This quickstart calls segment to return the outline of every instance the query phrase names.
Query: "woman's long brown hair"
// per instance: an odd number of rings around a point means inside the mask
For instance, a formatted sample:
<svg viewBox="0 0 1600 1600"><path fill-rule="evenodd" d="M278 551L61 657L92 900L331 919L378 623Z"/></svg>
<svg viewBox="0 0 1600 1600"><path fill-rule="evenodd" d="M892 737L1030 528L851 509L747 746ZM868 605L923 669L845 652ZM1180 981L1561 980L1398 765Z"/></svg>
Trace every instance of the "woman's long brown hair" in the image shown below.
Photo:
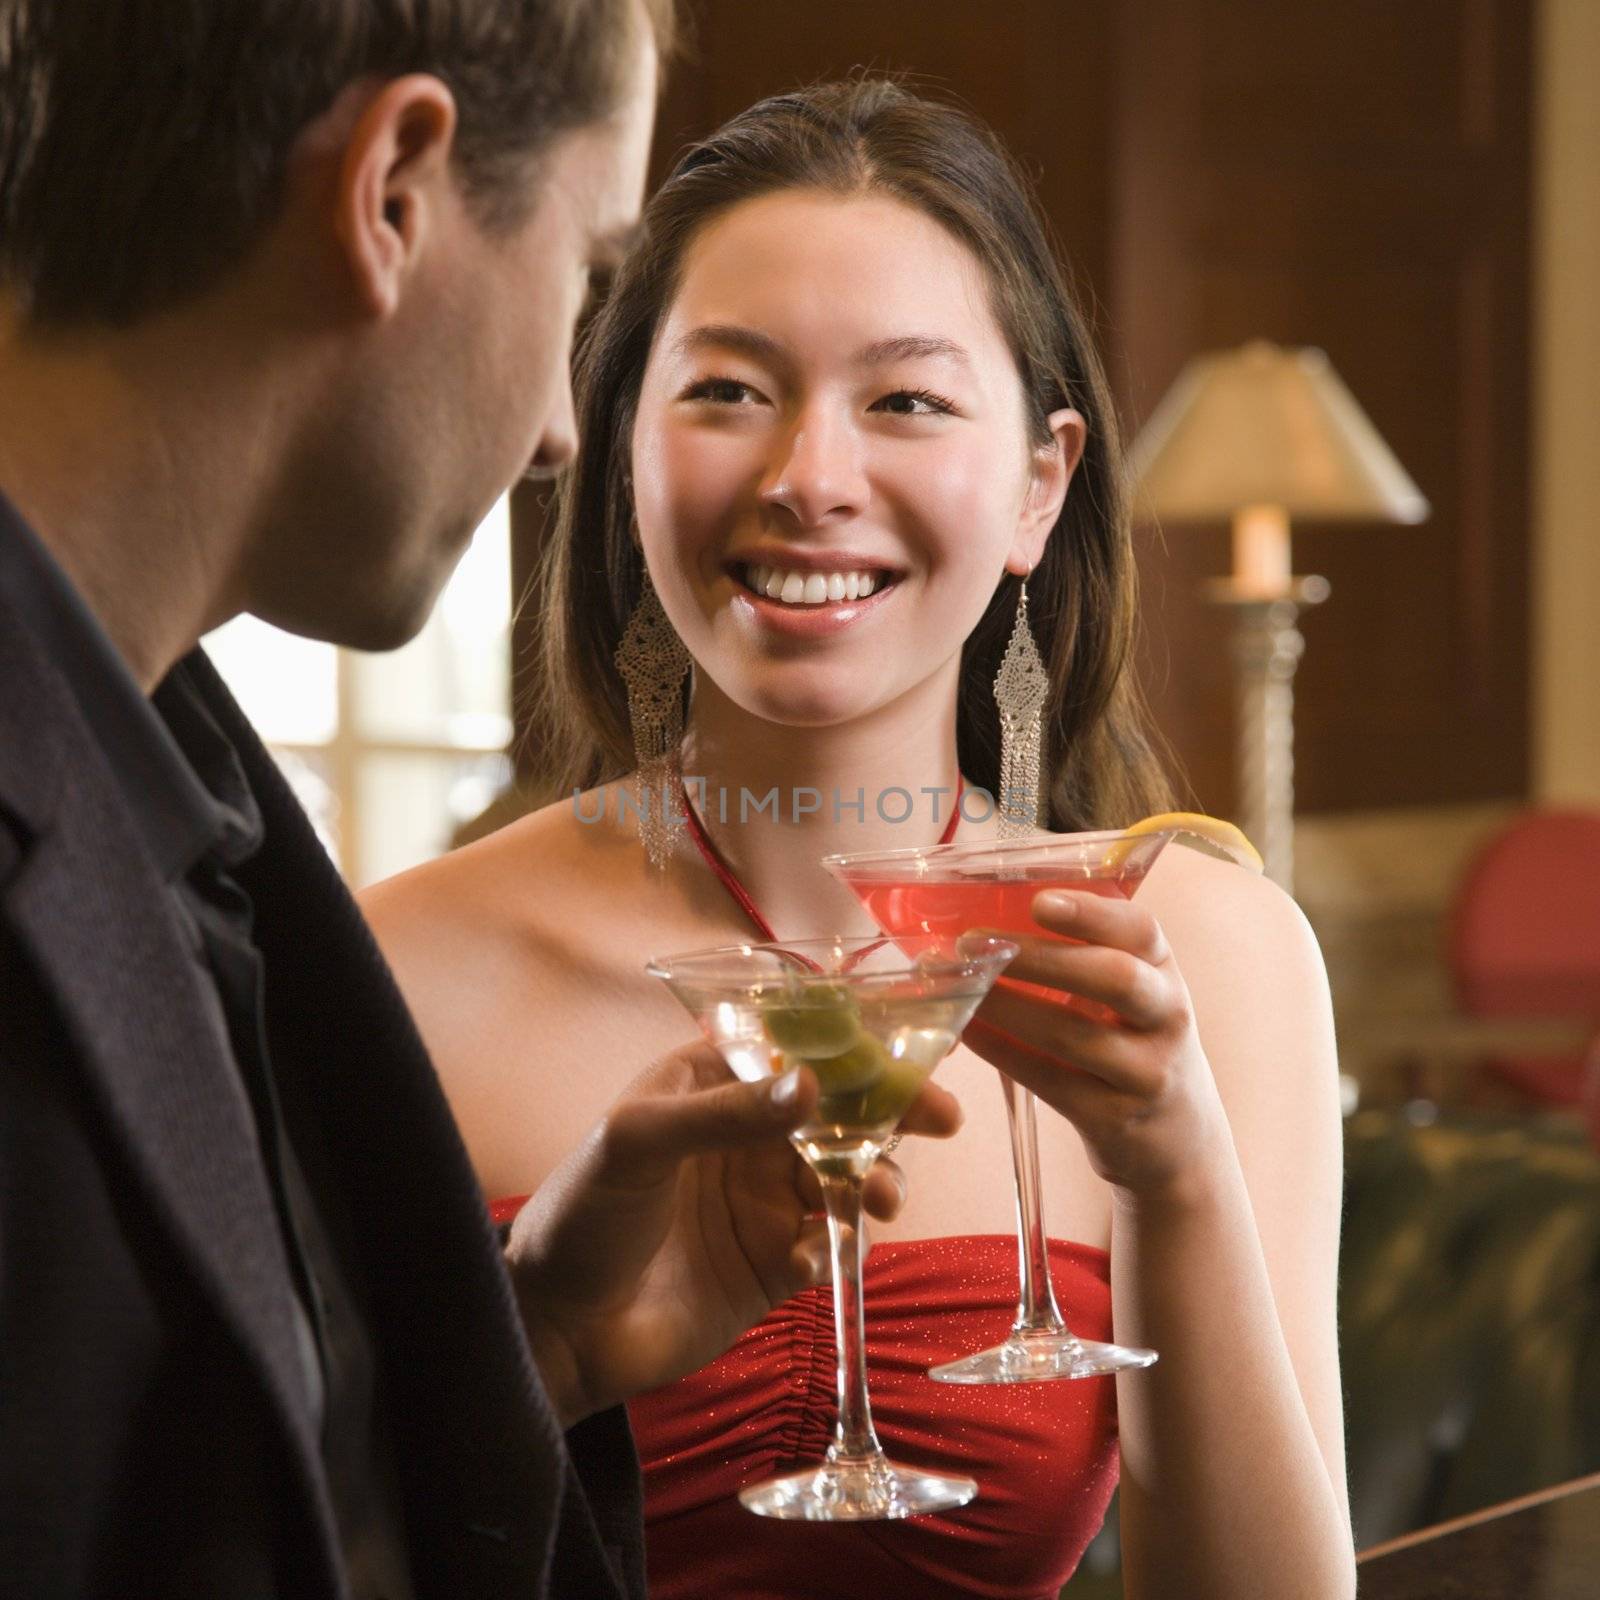
<svg viewBox="0 0 1600 1600"><path fill-rule="evenodd" d="M540 616L535 766L566 791L619 777L633 767L626 692L612 658L643 584L643 561L632 534L631 439L642 379L657 327L673 296L688 245L709 222L745 200L787 189L888 195L930 216L968 249L989 277L994 312L1018 367L1033 443L1049 443L1048 415L1068 405L1083 415L1089 429L1084 454L1029 586L1029 616L1053 686L1046 714L1047 827L1064 831L1117 826L1171 806L1170 789L1152 747L1132 667L1136 617L1136 576L1115 417L1103 371L1023 178L993 135L966 113L879 78L860 76L760 101L687 152L645 210L645 234L580 343L575 381L580 449L558 493L556 523L534 585ZM1014 621L1019 579L1004 578L963 649L957 712L959 761L968 780L998 794L1001 750L992 688Z"/></svg>

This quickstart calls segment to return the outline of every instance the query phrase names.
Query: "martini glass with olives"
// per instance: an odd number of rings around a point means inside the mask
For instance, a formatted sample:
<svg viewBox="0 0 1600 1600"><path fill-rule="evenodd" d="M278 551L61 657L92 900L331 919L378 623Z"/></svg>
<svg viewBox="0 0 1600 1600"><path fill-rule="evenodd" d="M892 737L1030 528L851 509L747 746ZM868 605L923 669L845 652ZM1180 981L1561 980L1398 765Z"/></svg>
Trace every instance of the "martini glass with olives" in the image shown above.
<svg viewBox="0 0 1600 1600"><path fill-rule="evenodd" d="M962 1505L978 1491L973 1479L925 1471L888 1460L873 1428L867 1387L861 1290L862 1182L926 1079L951 1049L1002 968L1017 952L1018 946L1000 937L931 935L797 941L785 944L740 945L661 958L647 968L666 983L741 1079L753 1083L803 1065L816 1075L820 1091L815 1111L790 1137L820 1182L828 1217L833 1276L839 1407L833 1442L821 1464L744 1489L739 1500L754 1513L784 1519L848 1521L902 1518Z"/></svg>

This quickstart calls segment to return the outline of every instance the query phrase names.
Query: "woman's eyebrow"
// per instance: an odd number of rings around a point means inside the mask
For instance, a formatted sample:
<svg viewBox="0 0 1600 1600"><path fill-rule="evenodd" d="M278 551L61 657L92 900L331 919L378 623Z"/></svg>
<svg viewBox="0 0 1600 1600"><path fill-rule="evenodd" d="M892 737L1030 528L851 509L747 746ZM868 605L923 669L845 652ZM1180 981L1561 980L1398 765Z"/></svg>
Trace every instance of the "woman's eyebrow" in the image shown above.
<svg viewBox="0 0 1600 1600"><path fill-rule="evenodd" d="M971 365L971 359L964 347L949 339L937 336L905 335L876 341L858 352L856 360L859 365L881 365L897 360L924 358L945 359L961 365Z"/></svg>
<svg viewBox="0 0 1600 1600"><path fill-rule="evenodd" d="M688 355L712 348L739 353L776 369L789 370L795 365L786 345L768 334L737 324L712 323L693 328L680 337L673 347L675 355ZM899 360L926 358L940 359L970 367L972 358L963 346L943 336L899 335L872 342L856 353L854 363L861 366L876 366Z"/></svg>
<svg viewBox="0 0 1600 1600"><path fill-rule="evenodd" d="M759 360L777 360L785 363L790 353L769 333L758 333L752 328L744 328L735 322L708 322L681 335L673 349L685 355L714 346L721 350L738 350L743 355L752 355Z"/></svg>
<svg viewBox="0 0 1600 1600"><path fill-rule="evenodd" d="M688 355L712 348L739 353L776 368L789 369L794 364L785 346L770 335L736 324L713 323L697 327L680 336L673 347L676 354Z"/></svg>

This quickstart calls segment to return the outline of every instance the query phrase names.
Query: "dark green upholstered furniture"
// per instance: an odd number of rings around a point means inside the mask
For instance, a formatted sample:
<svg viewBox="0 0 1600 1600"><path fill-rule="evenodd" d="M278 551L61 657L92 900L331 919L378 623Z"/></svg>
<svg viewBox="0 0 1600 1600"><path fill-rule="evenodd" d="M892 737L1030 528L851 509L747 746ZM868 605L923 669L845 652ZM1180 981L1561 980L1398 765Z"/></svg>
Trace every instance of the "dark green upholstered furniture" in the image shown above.
<svg viewBox="0 0 1600 1600"><path fill-rule="evenodd" d="M1575 1119L1451 1117L1420 1124L1400 1113L1365 1112L1346 1123L1346 1208L1341 1269L1341 1327L1353 1516L1362 1546L1600 1469L1600 1160Z"/></svg>
<svg viewBox="0 0 1600 1600"><path fill-rule="evenodd" d="M1413 1117L1401 1112L1366 1111L1346 1122L1346 1207L1341 1258L1341 1356L1347 1403L1349 1480L1358 1548L1600 1470L1600 1159L1575 1118ZM1110 1528L1065 1592L1069 1600L1113 1600L1120 1592Z"/></svg>

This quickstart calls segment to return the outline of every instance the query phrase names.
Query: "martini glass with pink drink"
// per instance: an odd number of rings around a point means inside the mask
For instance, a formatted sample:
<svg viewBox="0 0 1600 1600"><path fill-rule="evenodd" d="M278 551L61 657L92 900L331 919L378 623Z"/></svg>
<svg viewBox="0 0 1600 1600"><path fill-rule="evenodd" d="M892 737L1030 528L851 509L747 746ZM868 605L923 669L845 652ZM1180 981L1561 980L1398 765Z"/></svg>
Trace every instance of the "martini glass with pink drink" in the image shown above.
<svg viewBox="0 0 1600 1600"><path fill-rule="evenodd" d="M880 936L733 946L656 959L647 968L670 988L742 1081L757 1082L804 1064L817 1078L820 1092L815 1112L790 1138L819 1179L826 1208L832 1257L839 1407L834 1440L823 1463L744 1489L739 1500L757 1514L784 1519L853 1521L902 1518L962 1505L978 1492L974 1479L927 1471L887 1459L874 1430L867 1389L862 1300L862 1192L863 1180L931 1072L952 1048L1002 967L1018 952L1016 943L992 936L915 935L893 941Z"/></svg>
<svg viewBox="0 0 1600 1600"><path fill-rule="evenodd" d="M1163 831L1060 834L826 857L822 864L852 891L880 927L897 941L937 934L954 937L976 928L1062 939L1033 921L1031 903L1042 890L1067 889L1109 896L1132 897L1173 834ZM1012 1145L1017 1209L1020 1292L1018 1310L1010 1335L1001 1344L929 1370L934 1379L961 1383L1012 1383L1097 1376L1154 1363L1156 1351L1079 1339L1070 1332L1055 1299L1042 1211L1034 1097L1002 1073ZM1112 1015L1102 1006L1053 989L1002 978L1000 982L1109 1021Z"/></svg>

